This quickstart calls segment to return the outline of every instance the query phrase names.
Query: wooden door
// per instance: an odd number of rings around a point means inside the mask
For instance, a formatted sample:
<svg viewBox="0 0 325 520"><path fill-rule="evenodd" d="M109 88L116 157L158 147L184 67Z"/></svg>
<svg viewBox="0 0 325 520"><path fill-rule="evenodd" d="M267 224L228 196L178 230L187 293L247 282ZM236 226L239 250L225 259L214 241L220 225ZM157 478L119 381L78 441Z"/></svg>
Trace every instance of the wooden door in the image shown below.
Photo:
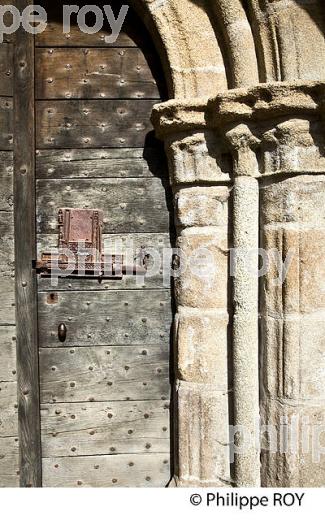
<svg viewBox="0 0 325 520"><path fill-rule="evenodd" d="M139 287L131 275L118 280L61 279L54 289L49 279L38 276L38 316L43 486L166 486L170 477L170 384L169 365L172 310L170 289L164 286L162 272L146 279L144 287ZM131 27L132 38L124 32L113 46L105 44L103 31L94 35L83 34L74 26L67 38L63 33L60 17L61 5L47 6L49 17L48 29L36 38L35 62L36 110L36 185L38 254L57 245L57 212L60 207L99 209L104 213L104 243L107 250L118 237L125 245L132 239L135 259L142 249L153 247L161 252L170 245L170 199L166 166L161 148L153 137L150 116L152 106L163 97L158 62L140 20L129 11L124 29ZM58 327L61 322L67 326L67 338L63 344L58 340Z"/></svg>

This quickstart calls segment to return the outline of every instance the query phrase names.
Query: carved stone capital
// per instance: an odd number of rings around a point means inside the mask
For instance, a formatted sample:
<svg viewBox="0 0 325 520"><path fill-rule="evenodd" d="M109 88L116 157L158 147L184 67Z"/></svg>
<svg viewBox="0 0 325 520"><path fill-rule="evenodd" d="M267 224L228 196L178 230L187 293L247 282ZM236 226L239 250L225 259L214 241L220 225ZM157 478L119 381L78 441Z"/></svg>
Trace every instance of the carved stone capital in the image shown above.
<svg viewBox="0 0 325 520"><path fill-rule="evenodd" d="M185 103L175 100L157 105L153 111L152 120L158 136L165 140L167 152L171 161L173 179L177 182L184 182L184 177L177 179L178 174L182 169L193 182L201 181L210 182L229 179L229 168L222 161L226 156L226 145L233 158L233 175L247 175L256 177L284 173L315 173L324 171L325 161L324 115L325 83L321 82L292 83L283 83L262 84L248 89L233 89L208 100L194 99ZM183 154L183 168L179 161Z"/></svg>
<svg viewBox="0 0 325 520"><path fill-rule="evenodd" d="M323 173L325 170L325 159L324 155L325 143L322 119L301 117L281 120L270 128L263 128L261 132L261 140L259 170L261 175L272 175L282 173Z"/></svg>
<svg viewBox="0 0 325 520"><path fill-rule="evenodd" d="M228 182L230 178L231 162L227 156L225 147L216 134L212 131L199 131L194 133L169 135L165 141L165 146L168 159L170 176L172 185L193 184L211 184L221 182Z"/></svg>
<svg viewBox="0 0 325 520"><path fill-rule="evenodd" d="M260 144L260 140L255 136L247 125L242 123L231 128L225 132L225 137L230 146L231 151L233 158L233 172L234 176L240 176L245 175L254 177L258 176L259 171L257 159L255 151Z"/></svg>

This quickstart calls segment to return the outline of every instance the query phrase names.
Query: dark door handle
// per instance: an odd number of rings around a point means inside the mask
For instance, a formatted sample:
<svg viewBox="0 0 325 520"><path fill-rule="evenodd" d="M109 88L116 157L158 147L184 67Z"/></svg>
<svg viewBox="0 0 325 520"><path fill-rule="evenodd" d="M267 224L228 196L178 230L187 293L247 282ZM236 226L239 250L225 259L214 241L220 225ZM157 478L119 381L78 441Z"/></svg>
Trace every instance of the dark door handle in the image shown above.
<svg viewBox="0 0 325 520"><path fill-rule="evenodd" d="M65 324L64 323L60 323L58 327L58 337L61 343L65 342L67 334L67 328Z"/></svg>

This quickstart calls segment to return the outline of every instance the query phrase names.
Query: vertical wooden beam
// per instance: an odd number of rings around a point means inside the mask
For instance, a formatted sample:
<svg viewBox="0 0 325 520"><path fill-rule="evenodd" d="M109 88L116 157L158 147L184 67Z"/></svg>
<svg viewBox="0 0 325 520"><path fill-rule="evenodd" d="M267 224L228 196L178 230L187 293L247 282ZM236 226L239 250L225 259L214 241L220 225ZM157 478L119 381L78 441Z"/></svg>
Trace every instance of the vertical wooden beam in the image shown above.
<svg viewBox="0 0 325 520"><path fill-rule="evenodd" d="M20 487L41 487L40 403L39 394L38 339L37 314L37 291L36 274L31 265L36 256L35 205L35 138L34 107L35 103L34 88L34 37L20 27L15 36L16 40L14 56L14 198L16 297L17 354L18 400L20 455ZM30 4L31 0L16 0L16 6L21 11Z"/></svg>

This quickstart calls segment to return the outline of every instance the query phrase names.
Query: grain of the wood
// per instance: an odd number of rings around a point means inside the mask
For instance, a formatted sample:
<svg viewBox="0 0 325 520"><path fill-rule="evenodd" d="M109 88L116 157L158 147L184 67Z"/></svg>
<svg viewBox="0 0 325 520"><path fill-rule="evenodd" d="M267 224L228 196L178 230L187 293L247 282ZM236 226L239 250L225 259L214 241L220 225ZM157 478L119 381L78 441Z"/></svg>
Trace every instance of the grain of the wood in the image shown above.
<svg viewBox="0 0 325 520"><path fill-rule="evenodd" d="M38 101L36 105L36 121L37 129L36 142L38 148L88 148L105 147L110 148L123 147L143 147L148 133L153 131L150 118L154 100L103 100L60 100Z"/></svg>
<svg viewBox="0 0 325 520"><path fill-rule="evenodd" d="M20 464L20 483L22 487L36 487L41 486L41 456L38 357L37 326L37 296L36 275L32 268L32 263L36 256L35 217L35 141L34 110L35 106L34 95L34 37L22 27L15 33L14 72L15 76L14 89L14 184L15 230L16 307L17 329L17 367L18 389ZM16 5L21 11L31 4L31 0L17 0Z"/></svg>
<svg viewBox="0 0 325 520"><path fill-rule="evenodd" d="M122 32L120 33L116 42L112 43L108 43L104 40L106 36L110 35L110 32L106 30L102 30L94 34L87 34L81 31L77 25L71 25L71 29L67 36L63 31L62 23L60 20L56 21L49 19L46 30L36 36L35 41L37 47L135 47L136 45L132 39L126 34Z"/></svg>
<svg viewBox="0 0 325 520"><path fill-rule="evenodd" d="M14 271L14 231L12 207L13 207L13 156L12 152L0 152L0 296L1 300L0 313L0 325L6 325L0 328L0 343L1 347L0 362L0 381L6 381L15 380L16 376L12 373L16 370L16 357L15 344L9 339L15 335L15 329L9 326L15 324L15 292L13 275ZM0 472L0 487L1 485L1 470Z"/></svg>
<svg viewBox="0 0 325 520"><path fill-rule="evenodd" d="M18 437L17 435L13 437L6 437L2 438L0 435L0 488L17 487L19 486L19 450Z"/></svg>
<svg viewBox="0 0 325 520"><path fill-rule="evenodd" d="M12 271L14 259L14 217L12 211L0 211L0 270L3 274L7 273L8 274Z"/></svg>
<svg viewBox="0 0 325 520"><path fill-rule="evenodd" d="M13 149L13 100L9 97L0 97L0 150L6 151Z"/></svg>
<svg viewBox="0 0 325 520"><path fill-rule="evenodd" d="M0 312L0 325L15 325L15 282L13 277L9 274L3 270L3 266L0 266L0 295L1 299Z"/></svg>
<svg viewBox="0 0 325 520"><path fill-rule="evenodd" d="M166 162L164 156L157 148L109 149L78 149L56 150L38 150L36 157L36 177L42 179L85 178L96 178L100 177L109 178L136 178L141 177L145 178L150 177L168 178L168 174Z"/></svg>
<svg viewBox="0 0 325 520"><path fill-rule="evenodd" d="M140 49L135 48L125 49L94 49L88 48L66 49L36 49L36 72L38 80L36 86L36 98L41 100L50 99L122 99L151 99L160 100L160 95L156 83L153 78L144 56Z"/></svg>
<svg viewBox="0 0 325 520"><path fill-rule="evenodd" d="M0 96L13 96L13 49L11 44L3 43L0 46Z"/></svg>
<svg viewBox="0 0 325 520"><path fill-rule="evenodd" d="M39 339L41 347L58 347L63 346L58 339L57 329L60 322L66 322L68 330L65 346L115 345L165 344L169 342L169 337L172 315L170 296L170 290L130 291L118 291L94 292L90 291L58 293L58 297L54 302L48 297L49 293L39 293Z"/></svg>
<svg viewBox="0 0 325 520"><path fill-rule="evenodd" d="M41 384L41 403L97 401L122 401L155 400L168 401L170 397L169 366L169 357L168 346L157 346L144 345L137 347L103 347L45 348L40 350Z"/></svg>
<svg viewBox="0 0 325 520"><path fill-rule="evenodd" d="M11 211L13 208L13 156L12 152L0 152L0 211Z"/></svg>
<svg viewBox="0 0 325 520"><path fill-rule="evenodd" d="M0 325L13 325L15 322L15 292L13 275L14 273L14 217L12 212L13 196L13 188L12 184L13 180L12 171L12 152L0 152L0 247L0 296L1 300L0 313ZM2 358L1 363L6 367L6 361ZM0 366L0 374L3 367L4 366ZM2 338L0 330L0 343ZM5 334L5 328L1 331Z"/></svg>
<svg viewBox="0 0 325 520"><path fill-rule="evenodd" d="M170 475L169 454L162 453L158 454L140 454L114 455L87 457L71 457L43 458L43 483L45 487L151 487L166 487L170 479Z"/></svg>
<svg viewBox="0 0 325 520"><path fill-rule="evenodd" d="M4 26L10 26L12 22L12 16L9 12L5 12L3 19L4 19ZM3 40L4 44L8 43L12 43L14 39L14 34L3 34ZM1 0L1 4L2 6L13 5L17 5L11 0Z"/></svg>
<svg viewBox="0 0 325 520"><path fill-rule="evenodd" d="M171 261L171 242L170 235L166 233L135 233L133 234L116 234L112 235L106 234L103 235L104 250L106 254L119 253L124 254L126 259L127 264L140 264L140 257L145 254L148 270L146 275L143 280L142 277L132 275L128 276L124 276L122 280L105 280L101 281L97 279L61 278L53 283L50 277L46 278L39 277L38 282L39 291L49 290L53 290L54 292L66 290L70 291L83 290L103 291L112 290L139 289L144 288L149 289L170 288L170 280L168 276L164 275L163 266L163 261ZM38 257L40 257L42 252L54 250L58 247L58 238L55 234L49 235L42 235L38 234Z"/></svg>
<svg viewBox="0 0 325 520"><path fill-rule="evenodd" d="M0 211L0 295L1 299L0 312L0 325L14 325L15 321L15 289L13 276L14 270L14 219L12 211ZM0 155L0 160L2 159L0 166L0 202L2 210L10 210L12 203L12 166L11 162L12 156L12 152L2 152ZM5 359L1 362L6 366ZM5 334L5 329L2 330Z"/></svg>
<svg viewBox="0 0 325 520"><path fill-rule="evenodd" d="M16 350L15 327L13 326L0 326L0 381L16 381Z"/></svg>
<svg viewBox="0 0 325 520"><path fill-rule="evenodd" d="M169 452L170 448L169 417L169 411L163 403L157 405L157 401L141 401L137 402L75 403L48 405L41 405L42 443L42 457L53 457L131 453L154 453Z"/></svg>
<svg viewBox="0 0 325 520"><path fill-rule="evenodd" d="M169 232L170 222L165 187L160 179L154 178L150 179L98 179L95 183L92 179L45 180L37 180L37 227L38 233L50 234L57 233L57 212L60 207L97 208L104 211L104 233L157 232Z"/></svg>
<svg viewBox="0 0 325 520"><path fill-rule="evenodd" d="M2 381L0 384L0 437L6 437L13 436L17 435L18 429L18 422L17 399L17 383L13 381L6 382Z"/></svg>

